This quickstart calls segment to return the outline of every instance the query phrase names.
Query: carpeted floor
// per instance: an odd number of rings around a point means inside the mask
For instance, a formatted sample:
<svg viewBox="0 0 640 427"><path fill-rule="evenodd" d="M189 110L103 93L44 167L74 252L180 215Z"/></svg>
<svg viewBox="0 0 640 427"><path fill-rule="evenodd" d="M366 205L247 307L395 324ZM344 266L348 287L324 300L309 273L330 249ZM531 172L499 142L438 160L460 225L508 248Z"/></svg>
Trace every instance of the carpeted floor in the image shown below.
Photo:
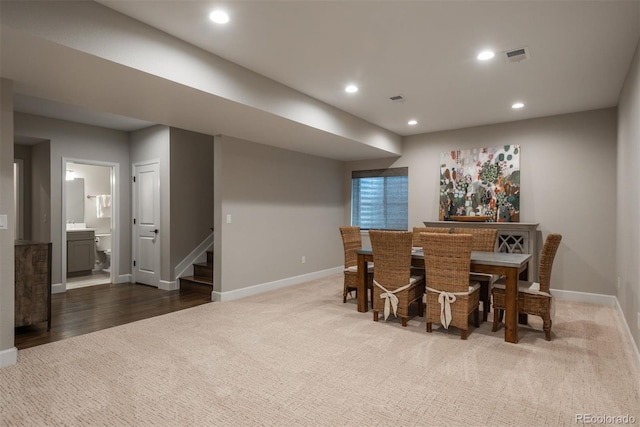
<svg viewBox="0 0 640 427"><path fill-rule="evenodd" d="M618 314L614 307L558 301L552 342L545 342L539 319L530 318L531 327L521 327L519 344L504 343L504 329L492 334L490 321L470 330L468 341L459 340L459 331L438 329L427 335L422 318L413 318L406 329L396 320L373 322L371 313L358 313L353 299L342 305L342 277L336 276L232 302L208 304L170 314L20 351L18 365L0 369L0 426L256 426L260 425L387 426L574 425L577 413L598 416L632 416L640 424L640 374Z"/></svg>

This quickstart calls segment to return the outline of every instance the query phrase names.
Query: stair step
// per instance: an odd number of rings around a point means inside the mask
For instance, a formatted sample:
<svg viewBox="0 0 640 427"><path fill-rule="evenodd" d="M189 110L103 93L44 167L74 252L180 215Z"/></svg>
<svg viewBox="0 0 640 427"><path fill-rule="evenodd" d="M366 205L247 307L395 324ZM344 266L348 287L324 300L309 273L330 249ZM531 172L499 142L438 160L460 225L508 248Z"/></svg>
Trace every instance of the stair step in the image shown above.
<svg viewBox="0 0 640 427"><path fill-rule="evenodd" d="M193 264L194 272L193 276L198 279L205 280L203 281L211 280L212 282L213 276L213 266L206 263L201 263L197 264Z"/></svg>
<svg viewBox="0 0 640 427"><path fill-rule="evenodd" d="M186 277L180 277L180 291L189 291L208 295L210 296L213 289L212 280L210 282L204 281L193 276Z"/></svg>

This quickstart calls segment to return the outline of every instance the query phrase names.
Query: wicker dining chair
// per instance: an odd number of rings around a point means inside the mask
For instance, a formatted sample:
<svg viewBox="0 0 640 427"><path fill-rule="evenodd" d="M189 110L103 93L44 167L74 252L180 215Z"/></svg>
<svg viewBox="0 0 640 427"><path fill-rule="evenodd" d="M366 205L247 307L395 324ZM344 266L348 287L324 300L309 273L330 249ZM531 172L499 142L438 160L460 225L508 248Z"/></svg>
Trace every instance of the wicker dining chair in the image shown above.
<svg viewBox="0 0 640 427"><path fill-rule="evenodd" d="M402 326L406 328L409 315L409 308L414 302L418 302L418 313L422 318L424 307L422 303L422 297L424 293L424 276L411 276L412 250L412 231L390 231L370 230L369 235L372 245L373 261L375 265L373 291L373 320L378 322L379 312L383 312L386 320L392 309L396 316L401 318ZM397 302L397 312L394 303Z"/></svg>
<svg viewBox="0 0 640 427"><path fill-rule="evenodd" d="M422 233L443 233L448 234L453 230L449 227L413 227L413 239L412 244L414 248L418 248L422 249L424 245L423 242ZM412 275L424 275L424 267L416 266L412 266Z"/></svg>
<svg viewBox="0 0 640 427"><path fill-rule="evenodd" d="M480 228L463 228L459 227L454 229L454 233L459 234L472 234L472 251L495 252L498 229ZM482 314L482 321L486 322L488 318L488 313L490 310L490 297L491 285L498 277L491 274L479 273L470 272L470 280L479 282L481 286L480 293L480 301L482 304L483 313Z"/></svg>
<svg viewBox="0 0 640 427"><path fill-rule="evenodd" d="M474 326L479 327L479 297L480 283L470 281L470 270L472 239L470 234L423 233L424 247L426 294L426 312L425 316L427 333L432 331L432 323L441 323L446 329L453 326L461 329L461 339L466 340L470 313L474 313ZM450 318L446 317L447 309L449 304Z"/></svg>
<svg viewBox="0 0 640 427"><path fill-rule="evenodd" d="M413 247L417 247L422 248L423 244L422 240L421 233L450 233L452 228L446 227L413 227L413 239L412 243Z"/></svg>
<svg viewBox="0 0 640 427"><path fill-rule="evenodd" d="M348 293L352 291L357 291L357 285L358 275L356 250L362 249L362 240L359 226L342 226L340 230L342 238L344 250L344 275L343 298L343 303L346 303ZM371 300L373 298L372 288L373 278L373 266L369 263L367 278L367 286L370 291Z"/></svg>
<svg viewBox="0 0 640 427"><path fill-rule="evenodd" d="M556 253L562 238L561 234L553 233L548 235L543 246L539 266L539 282L533 282L521 280L518 281L518 312L538 316L543 319L543 329L545 333L545 337L547 341L551 341L552 311L552 296L550 293L550 281L552 268ZM494 321L492 331L496 332L501 317L499 312L505 309L505 279L500 279L494 283L492 291L494 315Z"/></svg>

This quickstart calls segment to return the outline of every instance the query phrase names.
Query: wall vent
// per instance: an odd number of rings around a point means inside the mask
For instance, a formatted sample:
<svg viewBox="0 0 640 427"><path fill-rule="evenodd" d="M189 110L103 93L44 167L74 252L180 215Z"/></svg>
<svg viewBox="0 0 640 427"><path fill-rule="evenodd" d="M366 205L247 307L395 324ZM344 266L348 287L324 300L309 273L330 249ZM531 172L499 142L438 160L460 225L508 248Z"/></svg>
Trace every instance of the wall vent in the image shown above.
<svg viewBox="0 0 640 427"><path fill-rule="evenodd" d="M405 100L402 95L398 95L388 98L392 101L396 103L404 103Z"/></svg>
<svg viewBox="0 0 640 427"><path fill-rule="evenodd" d="M504 52L504 57L506 62L519 62L530 58L529 51L527 47L520 48Z"/></svg>

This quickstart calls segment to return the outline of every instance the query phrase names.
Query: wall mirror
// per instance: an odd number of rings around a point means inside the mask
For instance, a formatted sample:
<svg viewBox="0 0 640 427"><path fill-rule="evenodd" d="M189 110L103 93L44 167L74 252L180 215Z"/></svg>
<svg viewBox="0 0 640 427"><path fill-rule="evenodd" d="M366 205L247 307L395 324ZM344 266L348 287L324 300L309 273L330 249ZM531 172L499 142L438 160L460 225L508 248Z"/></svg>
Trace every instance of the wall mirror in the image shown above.
<svg viewBox="0 0 640 427"><path fill-rule="evenodd" d="M77 178L65 181L66 199L66 223L84 223L84 204L85 200L84 189L84 178Z"/></svg>

